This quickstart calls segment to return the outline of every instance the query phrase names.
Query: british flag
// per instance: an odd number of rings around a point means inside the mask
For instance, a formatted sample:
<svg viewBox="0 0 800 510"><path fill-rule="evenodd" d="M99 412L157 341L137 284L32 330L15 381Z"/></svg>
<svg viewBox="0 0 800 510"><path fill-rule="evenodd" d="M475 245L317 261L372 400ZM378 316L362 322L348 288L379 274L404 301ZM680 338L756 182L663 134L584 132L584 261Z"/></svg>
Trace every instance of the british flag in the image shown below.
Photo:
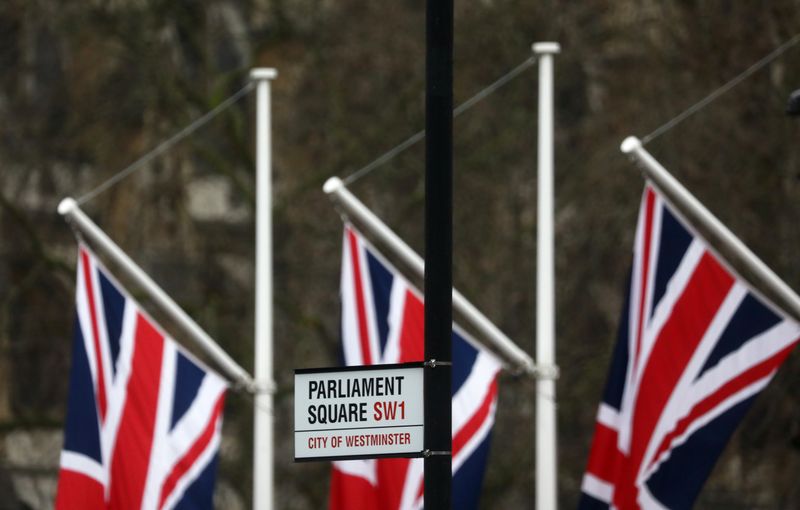
<svg viewBox="0 0 800 510"><path fill-rule="evenodd" d="M203 367L164 333L118 285L85 246L80 246L78 259L73 353L64 441L55 507L59 509L211 509L226 386L223 379Z"/></svg>
<svg viewBox="0 0 800 510"><path fill-rule="evenodd" d="M582 488L581 509L690 509L725 445L759 392L763 390L800 338L800 326L735 274L667 201L650 185L645 188L638 221L629 289L606 386L596 422L594 439Z"/></svg>
<svg viewBox="0 0 800 510"><path fill-rule="evenodd" d="M423 301L419 293L350 225L345 225L341 282L343 355L346 365L363 365L422 361L424 353L423 335L424 317ZM494 420L497 401L497 376L502 364L492 355L477 347L455 324L452 339L452 430L453 508L473 509L478 507L481 485L489 451L490 433ZM331 483L330 510L420 509L423 505L423 459L392 458L375 460L342 461L334 463Z"/></svg>

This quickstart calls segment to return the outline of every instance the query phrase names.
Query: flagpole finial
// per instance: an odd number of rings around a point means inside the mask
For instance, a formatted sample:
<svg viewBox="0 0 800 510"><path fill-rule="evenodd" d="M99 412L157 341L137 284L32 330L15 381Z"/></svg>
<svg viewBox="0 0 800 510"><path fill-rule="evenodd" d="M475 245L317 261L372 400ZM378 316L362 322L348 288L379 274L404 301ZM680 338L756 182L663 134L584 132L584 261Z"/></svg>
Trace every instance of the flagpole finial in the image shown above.
<svg viewBox="0 0 800 510"><path fill-rule="evenodd" d="M250 80L256 81L271 80L276 78L278 74L277 70L274 68L253 68L250 72Z"/></svg>
<svg viewBox="0 0 800 510"><path fill-rule="evenodd" d="M640 139L634 136L628 136L621 144L620 149L624 154L629 154L638 149L642 147L642 143Z"/></svg>
<svg viewBox="0 0 800 510"><path fill-rule="evenodd" d="M74 199L70 197L65 197L59 204L57 210L60 215L65 216L69 214L73 210L78 207L77 203Z"/></svg>
<svg viewBox="0 0 800 510"><path fill-rule="evenodd" d="M326 194L330 194L334 192L340 188L344 186L343 181L338 177L332 177L327 180L323 186L323 190Z"/></svg>
<svg viewBox="0 0 800 510"><path fill-rule="evenodd" d="M532 45L532 51L537 54L556 54L560 53L560 44L556 42L537 42Z"/></svg>

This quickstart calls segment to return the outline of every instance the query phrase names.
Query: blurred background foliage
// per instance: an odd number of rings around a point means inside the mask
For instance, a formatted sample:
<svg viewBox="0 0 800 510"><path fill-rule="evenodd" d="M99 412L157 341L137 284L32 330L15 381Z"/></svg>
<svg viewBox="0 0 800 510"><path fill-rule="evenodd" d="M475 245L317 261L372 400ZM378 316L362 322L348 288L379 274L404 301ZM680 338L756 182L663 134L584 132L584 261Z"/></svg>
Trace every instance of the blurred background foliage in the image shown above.
<svg viewBox="0 0 800 510"><path fill-rule="evenodd" d="M341 222L320 188L328 177L349 175L424 126L424 1L368 2L361 0L93 0L82 2L3 0L0 5L0 438L0 500L4 508L47 508L52 497L65 404L73 312L75 247L72 231L54 211L61 198L85 193L246 84L250 67L276 67L280 75L273 85L275 224L277 507L310 510L325 507L329 466L292 463L292 368L335 364L338 350L338 292ZM649 133L796 34L800 25L800 1L730 2L719 0L600 0L592 2L483 0L456 3L455 96L458 104L529 57L532 41L555 40L563 46L556 62L556 228L559 391L559 485L562 506L575 505L622 300L643 179L617 149L625 135ZM87 204L83 209L166 289L199 323L246 367L252 367L254 238L253 94L170 151ZM783 113L788 92L800 87L800 49L794 49L647 147L793 288L800 288L800 228L800 124ZM528 352L534 352L536 71L533 67L455 121L454 280L458 288ZM800 401L800 359L794 354L761 398L726 450L701 497L699 508L800 508ZM529 508L533 506L533 382L504 374L482 508ZM350 189L422 254L424 145L419 144L353 184ZM247 508L250 500L251 400L233 393L226 409L218 507Z"/></svg>

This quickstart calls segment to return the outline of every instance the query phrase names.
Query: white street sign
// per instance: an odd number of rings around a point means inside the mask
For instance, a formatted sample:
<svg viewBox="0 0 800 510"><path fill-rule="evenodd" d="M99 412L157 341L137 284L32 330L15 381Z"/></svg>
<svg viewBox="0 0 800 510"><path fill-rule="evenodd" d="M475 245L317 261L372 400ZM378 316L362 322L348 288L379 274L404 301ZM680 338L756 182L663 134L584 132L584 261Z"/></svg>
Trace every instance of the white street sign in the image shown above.
<svg viewBox="0 0 800 510"><path fill-rule="evenodd" d="M424 414L423 397L423 363L406 364L295 370L295 460L308 460L370 458L391 456L414 457L421 456L423 449Z"/></svg>

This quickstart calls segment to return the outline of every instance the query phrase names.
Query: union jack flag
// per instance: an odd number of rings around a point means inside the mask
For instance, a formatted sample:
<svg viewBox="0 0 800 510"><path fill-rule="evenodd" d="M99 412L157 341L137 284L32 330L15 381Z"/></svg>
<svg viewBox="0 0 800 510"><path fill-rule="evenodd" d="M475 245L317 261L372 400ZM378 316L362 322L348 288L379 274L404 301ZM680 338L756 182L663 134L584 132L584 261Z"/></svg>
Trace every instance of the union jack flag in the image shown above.
<svg viewBox="0 0 800 510"><path fill-rule="evenodd" d="M424 311L421 295L356 232L351 225L345 225L341 282L343 355L346 365L365 365L422 361L424 357L423 333ZM478 347L454 324L452 351L453 508L474 509L478 507L481 485L489 450L490 433L494 420L497 401L497 376L502 364L492 355ZM329 506L331 510L418 509L423 507L423 459L391 458L375 460L340 461L333 464Z"/></svg>
<svg viewBox="0 0 800 510"><path fill-rule="evenodd" d="M221 378L203 367L162 332L159 328L118 285L85 246L79 248L76 293L76 315L70 384L64 439L55 508L92 510L116 508L167 509L178 508L211 509L226 385Z"/></svg>
<svg viewBox="0 0 800 510"><path fill-rule="evenodd" d="M606 386L596 421L594 440L582 486L581 509L680 509L691 508L712 468L739 422L800 338L800 326L737 276L666 200L649 185L645 188L639 215L629 289Z"/></svg>

